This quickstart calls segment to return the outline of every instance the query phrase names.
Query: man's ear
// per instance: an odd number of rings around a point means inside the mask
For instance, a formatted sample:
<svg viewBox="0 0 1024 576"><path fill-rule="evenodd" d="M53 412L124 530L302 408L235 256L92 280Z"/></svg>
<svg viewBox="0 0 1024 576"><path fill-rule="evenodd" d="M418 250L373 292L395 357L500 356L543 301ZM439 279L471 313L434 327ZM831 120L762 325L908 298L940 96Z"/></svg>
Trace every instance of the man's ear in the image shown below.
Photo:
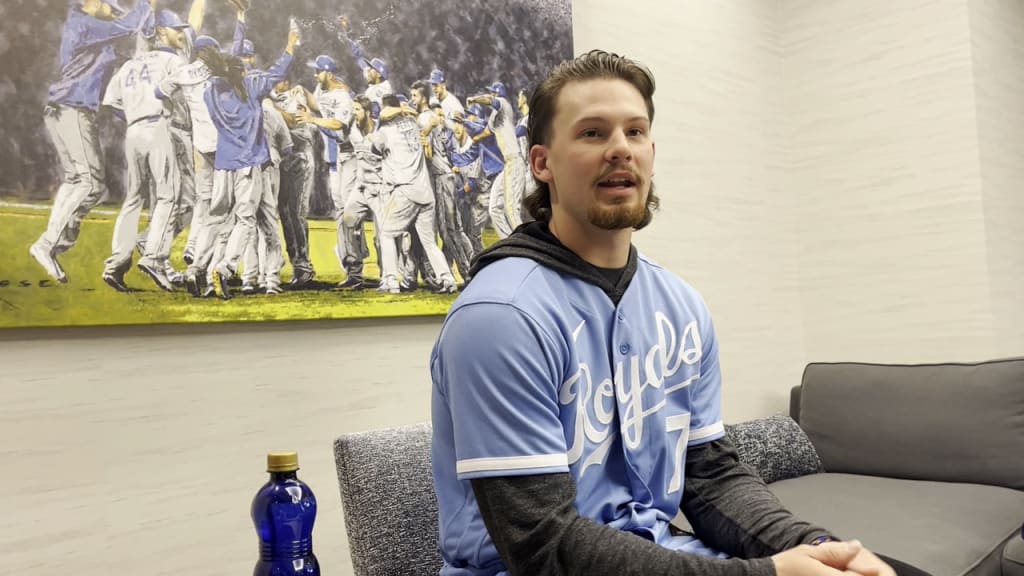
<svg viewBox="0 0 1024 576"><path fill-rule="evenodd" d="M541 145L533 145L529 152L529 158L531 170L534 176L540 181L549 184L551 184L553 178L548 164L548 152L545 146Z"/></svg>

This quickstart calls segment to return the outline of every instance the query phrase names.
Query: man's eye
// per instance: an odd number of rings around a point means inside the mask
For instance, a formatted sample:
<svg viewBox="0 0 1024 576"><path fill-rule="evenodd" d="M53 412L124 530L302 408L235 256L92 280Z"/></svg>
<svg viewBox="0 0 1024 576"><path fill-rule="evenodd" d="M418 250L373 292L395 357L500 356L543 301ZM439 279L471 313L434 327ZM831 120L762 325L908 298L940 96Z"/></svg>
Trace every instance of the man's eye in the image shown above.
<svg viewBox="0 0 1024 576"><path fill-rule="evenodd" d="M581 132L581 136L585 138L593 138L599 136L599 131L595 129L588 129Z"/></svg>
<svg viewBox="0 0 1024 576"><path fill-rule="evenodd" d="M634 136L642 136L647 133L644 129L640 128L634 128L629 130L629 135Z"/></svg>

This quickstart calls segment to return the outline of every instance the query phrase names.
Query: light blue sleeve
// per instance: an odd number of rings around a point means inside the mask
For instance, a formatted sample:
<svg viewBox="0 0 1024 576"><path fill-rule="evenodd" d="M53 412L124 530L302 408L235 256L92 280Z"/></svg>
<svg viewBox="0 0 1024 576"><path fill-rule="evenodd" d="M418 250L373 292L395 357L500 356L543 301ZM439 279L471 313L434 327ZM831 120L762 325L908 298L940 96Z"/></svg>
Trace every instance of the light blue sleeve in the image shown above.
<svg viewBox="0 0 1024 576"><path fill-rule="evenodd" d="M697 324L697 333L700 339L701 351L699 379L690 387L691 410L688 446L698 445L722 438L725 434L721 413L721 399L722 377L719 361L717 341L712 321L705 307Z"/></svg>
<svg viewBox="0 0 1024 576"><path fill-rule="evenodd" d="M432 364L433 377L451 418L456 458L456 471L460 480L484 477L511 476L565 472L569 471L565 434L560 420L557 390L563 373L559 347L533 319L511 305L495 303L476 303L467 305L453 312L443 328Z"/></svg>

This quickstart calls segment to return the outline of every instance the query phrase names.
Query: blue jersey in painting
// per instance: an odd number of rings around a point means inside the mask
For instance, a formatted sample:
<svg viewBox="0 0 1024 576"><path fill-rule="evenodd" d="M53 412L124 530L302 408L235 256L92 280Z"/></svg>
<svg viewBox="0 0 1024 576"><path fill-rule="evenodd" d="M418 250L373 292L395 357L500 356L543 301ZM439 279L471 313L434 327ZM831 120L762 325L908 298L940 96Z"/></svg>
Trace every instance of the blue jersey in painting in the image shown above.
<svg viewBox="0 0 1024 576"><path fill-rule="evenodd" d="M48 102L97 111L100 105L103 91L113 74L117 59L113 45L115 41L134 34L150 19L152 12L148 2L140 1L132 11L112 21L107 21L87 15L76 3L70 9L62 32L60 51L60 78L49 87Z"/></svg>

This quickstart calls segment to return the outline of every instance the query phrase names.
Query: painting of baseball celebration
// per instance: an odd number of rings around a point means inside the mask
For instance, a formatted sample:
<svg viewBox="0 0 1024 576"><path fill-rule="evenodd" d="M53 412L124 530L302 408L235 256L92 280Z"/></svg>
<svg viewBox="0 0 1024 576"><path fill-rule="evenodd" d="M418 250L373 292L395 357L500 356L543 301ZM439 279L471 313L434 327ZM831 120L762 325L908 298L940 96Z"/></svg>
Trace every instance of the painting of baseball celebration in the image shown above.
<svg viewBox="0 0 1024 576"><path fill-rule="evenodd" d="M391 317L444 314L472 276L474 257L525 222L522 199L535 185L528 163L527 125L531 90L557 63L573 56L570 0L21 0L0 5L0 143L0 328Z"/></svg>

